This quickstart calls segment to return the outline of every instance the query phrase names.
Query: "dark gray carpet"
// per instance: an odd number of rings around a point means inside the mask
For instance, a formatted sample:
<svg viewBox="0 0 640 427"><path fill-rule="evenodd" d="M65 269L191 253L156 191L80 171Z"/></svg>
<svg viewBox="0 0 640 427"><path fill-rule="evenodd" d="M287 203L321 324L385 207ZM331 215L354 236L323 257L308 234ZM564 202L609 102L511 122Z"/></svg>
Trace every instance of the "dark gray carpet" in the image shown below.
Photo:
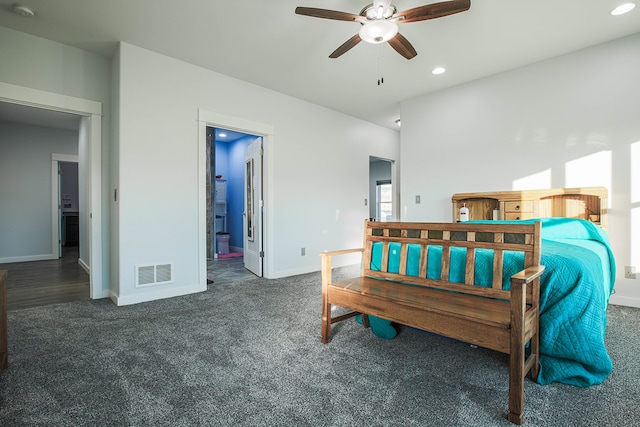
<svg viewBox="0 0 640 427"><path fill-rule="evenodd" d="M316 273L276 280L259 279L223 285L212 285L205 293L119 308L106 300L78 302L9 312L10 366L0 379L0 426L44 425L49 426L137 426L141 425L326 426L375 425L402 426L507 426L508 359L503 355L404 327L392 341L381 340L351 319L334 326L334 339L329 345L320 344L320 275ZM615 366L613 375L601 385L583 389L559 384L542 386L526 381L525 422L527 426L636 426L640 417L639 309L612 306L609 310L608 348Z"/></svg>

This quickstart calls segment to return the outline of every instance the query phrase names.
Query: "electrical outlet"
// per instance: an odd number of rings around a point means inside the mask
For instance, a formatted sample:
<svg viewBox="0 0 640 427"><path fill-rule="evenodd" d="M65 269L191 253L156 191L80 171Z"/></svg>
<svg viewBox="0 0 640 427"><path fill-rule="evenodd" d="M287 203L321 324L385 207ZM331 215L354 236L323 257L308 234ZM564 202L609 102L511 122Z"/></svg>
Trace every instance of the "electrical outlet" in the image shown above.
<svg viewBox="0 0 640 427"><path fill-rule="evenodd" d="M636 279L636 273L635 266L625 266L624 271L624 277L627 279Z"/></svg>
<svg viewBox="0 0 640 427"><path fill-rule="evenodd" d="M421 195L416 195L415 198L415 202L416 204L420 204L421 203L420 196Z"/></svg>
<svg viewBox="0 0 640 427"><path fill-rule="evenodd" d="M301 256L305 256L306 254L306 248L302 247L304 248L301 248Z"/></svg>

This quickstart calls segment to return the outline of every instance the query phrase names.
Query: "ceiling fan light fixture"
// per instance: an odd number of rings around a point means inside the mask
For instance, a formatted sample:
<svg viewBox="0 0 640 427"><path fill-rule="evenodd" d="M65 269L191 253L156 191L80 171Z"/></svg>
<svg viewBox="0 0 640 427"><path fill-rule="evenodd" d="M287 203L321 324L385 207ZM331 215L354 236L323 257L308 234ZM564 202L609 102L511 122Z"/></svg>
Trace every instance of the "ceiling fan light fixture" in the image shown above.
<svg viewBox="0 0 640 427"><path fill-rule="evenodd" d="M385 43L395 37L398 32L398 25L394 22L386 20L375 20L362 25L359 32L359 36L364 41L373 44Z"/></svg>
<svg viewBox="0 0 640 427"><path fill-rule="evenodd" d="M20 16L25 17L32 17L36 14L35 13L32 8L31 8L27 6L16 4L13 8L14 13Z"/></svg>
<svg viewBox="0 0 640 427"><path fill-rule="evenodd" d="M635 3L625 3L618 6L611 11L611 15L618 16L616 15L621 15L626 13L629 12L635 8Z"/></svg>
<svg viewBox="0 0 640 427"><path fill-rule="evenodd" d="M381 4L377 9L372 3L361 10L360 15L364 17L369 20L382 19L386 19L390 18L394 14L395 14L397 10L395 6L391 5L385 10Z"/></svg>

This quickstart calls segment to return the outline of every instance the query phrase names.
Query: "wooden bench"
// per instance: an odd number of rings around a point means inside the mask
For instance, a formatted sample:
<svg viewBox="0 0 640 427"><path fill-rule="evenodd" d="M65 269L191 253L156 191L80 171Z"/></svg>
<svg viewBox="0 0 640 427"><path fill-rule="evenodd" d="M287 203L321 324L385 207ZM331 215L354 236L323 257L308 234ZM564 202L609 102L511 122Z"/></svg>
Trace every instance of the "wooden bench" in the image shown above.
<svg viewBox="0 0 640 427"><path fill-rule="evenodd" d="M533 380L538 377L539 329L539 279L544 270L541 261L541 224L467 223L438 223L378 222L364 221L364 248L319 253L322 259L322 318L321 341L327 344L331 339L331 325L361 313L364 325L368 326L368 314L487 348L510 355L508 421L522 425L524 406L524 379L529 371ZM332 257L362 251L361 273L359 277L332 282ZM478 249L488 249L493 251L491 287L474 286ZM503 290L503 266L505 251L524 252L524 269L506 280L510 285L510 290ZM429 254L441 250L440 275L438 279L427 278ZM448 279L456 269L464 271L464 283L455 283ZM344 315L332 317L332 304L352 310ZM467 249L463 252L464 264L455 266L453 260L461 255L458 247ZM408 260L416 258L415 249L419 249L419 266L408 266ZM372 255L374 247L381 248L376 260ZM413 272L419 270L418 276L407 274L408 267ZM393 271L389 271L390 261L393 257ZM528 357L526 346L529 342Z"/></svg>

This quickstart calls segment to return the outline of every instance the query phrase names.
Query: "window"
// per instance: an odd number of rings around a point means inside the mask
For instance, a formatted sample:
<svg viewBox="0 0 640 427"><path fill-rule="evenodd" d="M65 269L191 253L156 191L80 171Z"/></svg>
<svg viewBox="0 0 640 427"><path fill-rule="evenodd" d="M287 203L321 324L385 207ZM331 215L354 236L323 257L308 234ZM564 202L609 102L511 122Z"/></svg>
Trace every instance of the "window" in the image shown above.
<svg viewBox="0 0 640 427"><path fill-rule="evenodd" d="M376 217L378 221L382 221L384 222L392 220L392 213L393 209L392 198L392 185L390 180L385 180L383 181L377 181L376 190Z"/></svg>

